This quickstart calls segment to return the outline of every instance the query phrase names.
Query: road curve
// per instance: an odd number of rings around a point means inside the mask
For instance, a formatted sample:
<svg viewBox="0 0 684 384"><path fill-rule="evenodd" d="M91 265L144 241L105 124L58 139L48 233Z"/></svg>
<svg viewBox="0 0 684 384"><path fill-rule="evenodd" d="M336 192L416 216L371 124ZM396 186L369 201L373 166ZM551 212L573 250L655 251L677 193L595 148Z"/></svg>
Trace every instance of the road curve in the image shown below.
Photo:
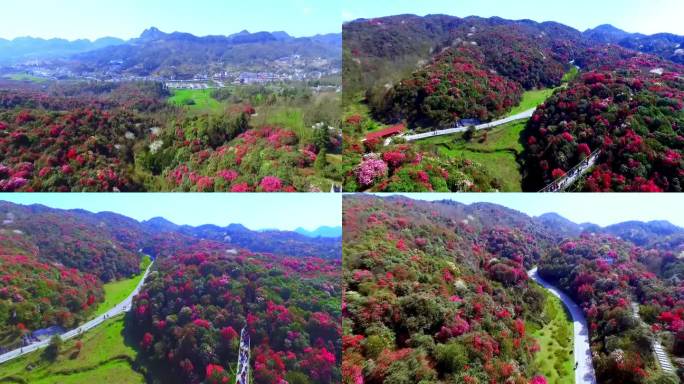
<svg viewBox="0 0 684 384"><path fill-rule="evenodd" d="M574 336L574 357L577 368L575 371L575 384L596 384L596 379L592 361L589 339L589 331L586 320L580 307L569 297L558 289L541 278L538 274L537 267L528 271L528 276L543 287L548 290L562 301L571 314L573 320Z"/></svg>
<svg viewBox="0 0 684 384"><path fill-rule="evenodd" d="M530 118L536 109L535 107L511 116L498 120L474 126L476 130L488 129L514 121ZM455 128L451 128L439 130L417 134L404 136L402 137L407 141L413 141L431 137L445 135L467 131L469 127L459 127Z"/></svg>
<svg viewBox="0 0 684 384"><path fill-rule="evenodd" d="M104 314L83 324L80 326L64 333L60 335L63 340L68 340L102 324L106 320L126 312L130 310L133 298L138 294L154 263L154 260L147 268L139 283L133 291L128 297ZM0 364L32 352L49 346L50 339L34 343L8 352L0 355Z"/></svg>

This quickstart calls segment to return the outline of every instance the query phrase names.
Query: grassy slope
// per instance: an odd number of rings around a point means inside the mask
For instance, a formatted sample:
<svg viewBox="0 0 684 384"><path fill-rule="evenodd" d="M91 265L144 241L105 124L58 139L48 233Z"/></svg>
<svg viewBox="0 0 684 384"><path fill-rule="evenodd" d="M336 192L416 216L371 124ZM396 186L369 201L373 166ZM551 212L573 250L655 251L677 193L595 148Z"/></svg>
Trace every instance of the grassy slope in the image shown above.
<svg viewBox="0 0 684 384"><path fill-rule="evenodd" d="M481 164L487 168L491 174L501 182L501 191L510 192L517 192L522 191L521 183L522 179L520 167L517 161L518 155L522 152L523 148L520 142L520 134L524 130L527 120L521 120L494 128L487 133L487 140L483 141L485 131L478 131L470 142L465 141L462 134L458 134L425 139L417 142L421 146L437 145L438 152L443 156L456 157L461 157L472 160ZM553 93L554 89L529 90L524 93L520 104L511 110L508 116L513 115L537 106L542 103Z"/></svg>
<svg viewBox="0 0 684 384"><path fill-rule="evenodd" d="M519 140L520 134L525 127L526 121L517 121L494 128L487 133L487 140L483 141L485 131L477 131L470 141L465 141L462 134L441 136L418 141L417 144L425 148L434 145L436 150L443 156L450 157L460 157L472 160L483 165L495 177L501 181L501 191L514 192L521 191L521 176L517 156L524 150Z"/></svg>
<svg viewBox="0 0 684 384"><path fill-rule="evenodd" d="M184 89L182 90L173 90L172 95L168 100L169 103L177 105L186 106L191 110L200 111L208 110L221 112L225 106L219 101L215 99L211 96L213 89ZM192 105L187 105L188 100L192 100L196 103Z"/></svg>
<svg viewBox="0 0 684 384"><path fill-rule="evenodd" d="M573 344L572 340L573 326L572 321L561 301L547 290L543 290L546 298L543 316L545 323L542 327L533 323L528 323L528 328L539 342L540 350L535 356L535 362L542 374L547 378L549 383L562 384L574 384L574 371Z"/></svg>
<svg viewBox="0 0 684 384"><path fill-rule="evenodd" d="M123 315L109 320L102 325L86 333L82 337L83 346L81 352L76 354L75 339L65 342L61 353L55 362L47 362L41 358L42 351L37 351L4 364L0 366L0 383L62 384L81 383L119 383L123 384L144 383L144 377L139 373L133 370L131 364L136 359L136 351L124 342L123 332L124 324ZM30 371L26 368L33 367Z"/></svg>
<svg viewBox="0 0 684 384"><path fill-rule="evenodd" d="M539 90L532 90L524 92L520 104L512 109L508 114L508 116L514 115L532 108L535 108L545 101L549 96L553 93L554 89L543 89Z"/></svg>
<svg viewBox="0 0 684 384"><path fill-rule="evenodd" d="M93 318L103 314L125 299L133 291L140 281L147 267L151 262L150 256L145 256L141 262L140 267L141 273L129 279L116 281L104 284L103 286L105 294L105 300L99 304L93 316Z"/></svg>

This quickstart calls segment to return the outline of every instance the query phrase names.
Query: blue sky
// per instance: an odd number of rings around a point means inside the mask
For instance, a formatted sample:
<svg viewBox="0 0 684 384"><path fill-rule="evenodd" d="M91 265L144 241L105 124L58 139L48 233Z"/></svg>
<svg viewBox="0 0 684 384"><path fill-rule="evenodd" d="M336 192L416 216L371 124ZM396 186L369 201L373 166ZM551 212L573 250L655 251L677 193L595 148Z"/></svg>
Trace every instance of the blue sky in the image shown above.
<svg viewBox="0 0 684 384"><path fill-rule="evenodd" d="M421 15L440 13L463 17L473 15L485 17L497 16L509 19L522 19L526 18L538 21L557 21L583 31L583 30L607 23L630 32L639 32L648 34L667 32L684 35L684 23L681 18L684 13L684 1L680 0L578 0L568 1L546 0L372 0L342 0L342 9L343 19L347 21L358 18L369 18L408 13Z"/></svg>
<svg viewBox="0 0 684 384"><path fill-rule="evenodd" d="M146 27L155 26L166 32L180 31L201 35L226 35L246 29L252 32L283 30L295 36L307 36L341 31L341 0L115 0L3 0L0 4L0 37L8 39L20 36L30 36L48 38L57 37L70 39L85 38L92 39L107 36L126 38L137 37Z"/></svg>
<svg viewBox="0 0 684 384"><path fill-rule="evenodd" d="M604 226L630 220L650 221L655 220L667 220L676 225L684 227L684 194L679 193L665 194L599 193L569 193L547 194L525 193L474 193L452 194L426 193L428 194L402 194L413 199L426 200L438 200L447 199L469 204L476 202L489 202L499 204L525 213L532 216L537 216L549 212L555 212L576 223L590 222Z"/></svg>
<svg viewBox="0 0 684 384"><path fill-rule="evenodd" d="M0 195L0 199L20 204L32 204L37 203L60 209L84 209L92 212L109 211L119 213L138 220L145 220L160 216L178 224L198 225L207 224L226 225L232 223L240 223L251 229L273 229L292 230L300 226L311 230L321 226L341 226L341 194L300 193L292 194L214 194L164 193L114 194L102 193L80 194L58 193L17 193Z"/></svg>

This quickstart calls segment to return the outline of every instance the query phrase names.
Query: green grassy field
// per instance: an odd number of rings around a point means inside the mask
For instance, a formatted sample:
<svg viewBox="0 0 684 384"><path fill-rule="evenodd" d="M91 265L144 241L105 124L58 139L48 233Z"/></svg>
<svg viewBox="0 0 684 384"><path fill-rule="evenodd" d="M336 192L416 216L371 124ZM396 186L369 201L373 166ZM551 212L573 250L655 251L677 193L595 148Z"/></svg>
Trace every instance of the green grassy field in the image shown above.
<svg viewBox="0 0 684 384"><path fill-rule="evenodd" d="M26 81L30 82L39 83L47 82L49 80L48 79L20 73L15 73L17 74L8 74L3 77L16 81Z"/></svg>
<svg viewBox="0 0 684 384"><path fill-rule="evenodd" d="M140 281L144 272L151 262L150 256L145 256L141 262L140 269L141 273L131 278L107 283L103 285L105 296L105 298L103 302L99 304L93 316L93 318L103 314L125 299L133 291Z"/></svg>
<svg viewBox="0 0 684 384"><path fill-rule="evenodd" d="M508 116L514 115L532 108L534 108L541 104L553 93L554 89L543 89L537 90L524 91L520 104L512 109L508 114Z"/></svg>
<svg viewBox="0 0 684 384"><path fill-rule="evenodd" d="M79 353L76 348L76 338L65 342L57 359L53 363L42 358L42 351L37 351L6 363L0 366L0 383L62 384L83 383L113 383L122 384L145 383L143 375L133 370L132 363L136 358L136 351L124 341L123 332L124 324L123 315L109 320L100 326L84 334L81 338L83 345Z"/></svg>
<svg viewBox="0 0 684 384"><path fill-rule="evenodd" d="M264 106L259 109L257 116L252 117L253 124L254 126L270 125L277 126L289 129L295 132L300 138L309 139L312 134L312 128L305 125L303 111L298 108L293 108L285 106Z"/></svg>
<svg viewBox="0 0 684 384"><path fill-rule="evenodd" d="M187 106L190 110L201 111L214 111L221 112L225 107L225 105L211 96L213 89L184 89L182 90L173 90L172 95L168 100L169 103L180 106Z"/></svg>
<svg viewBox="0 0 684 384"><path fill-rule="evenodd" d="M470 141L466 141L461 134L448 135L425 139L415 142L420 146L426 149L435 149L440 155L448 157L458 157L472 160L483 165L489 172L501 182L501 191L512 192L521 191L521 183L522 179L517 158L524 148L519 141L520 134L525 127L526 120L503 125L488 131L481 130L476 132Z"/></svg>
<svg viewBox="0 0 684 384"><path fill-rule="evenodd" d="M538 324L527 322L528 330L532 331L532 336L539 342L540 350L535 356L535 362L540 371L547 379L549 383L562 384L574 384L573 324L570 316L563 305L560 299L544 289L546 300L543 313L544 325L540 328Z"/></svg>

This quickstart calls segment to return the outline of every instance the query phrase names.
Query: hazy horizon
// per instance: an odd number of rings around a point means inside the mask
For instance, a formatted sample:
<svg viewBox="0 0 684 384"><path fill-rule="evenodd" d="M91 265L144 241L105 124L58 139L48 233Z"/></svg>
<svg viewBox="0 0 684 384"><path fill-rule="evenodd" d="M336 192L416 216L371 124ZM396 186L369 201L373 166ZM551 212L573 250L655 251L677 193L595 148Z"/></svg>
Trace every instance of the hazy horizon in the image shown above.
<svg viewBox="0 0 684 384"><path fill-rule="evenodd" d="M341 2L320 2L312 0L299 0L284 2L273 0L253 0L249 2L226 2L219 0L199 0L192 2L173 0L147 0L143 2L132 0L120 0L116 2L93 2L85 0L64 0L57 2L46 0L8 0L3 2L3 22L0 26L0 38L10 40L20 37L30 37L48 39L58 38L71 41L81 39L96 40L107 36L126 40L137 37L147 28L155 27L165 32L186 32L197 36L220 35L229 35L245 30L252 32L266 32L284 31L296 38L330 33L341 33Z"/></svg>
<svg viewBox="0 0 684 384"><path fill-rule="evenodd" d="M29 38L48 40L58 39L65 40L72 42L80 40L87 40L93 42L100 39L115 38L127 41L138 37L146 30L153 27L158 29L162 32L168 34L176 32L185 33L189 33L197 37L218 36L228 36L245 31L245 29L237 31L220 34L206 35L200 35L187 31L173 30L164 30L152 25L145 29L141 30L139 34L131 37L124 38L117 36L103 36L96 38L81 38L69 39L56 36L48 38L44 37L27 35L21 36L16 36L12 38L6 38L0 37L0 39L11 41L16 39ZM305 36L295 36L287 31L269 30L247 30L247 32L251 33L266 32L270 33L279 32L284 32L291 36L296 38L307 37L311 37L317 35L324 35L337 32L335 32L316 34Z"/></svg>

